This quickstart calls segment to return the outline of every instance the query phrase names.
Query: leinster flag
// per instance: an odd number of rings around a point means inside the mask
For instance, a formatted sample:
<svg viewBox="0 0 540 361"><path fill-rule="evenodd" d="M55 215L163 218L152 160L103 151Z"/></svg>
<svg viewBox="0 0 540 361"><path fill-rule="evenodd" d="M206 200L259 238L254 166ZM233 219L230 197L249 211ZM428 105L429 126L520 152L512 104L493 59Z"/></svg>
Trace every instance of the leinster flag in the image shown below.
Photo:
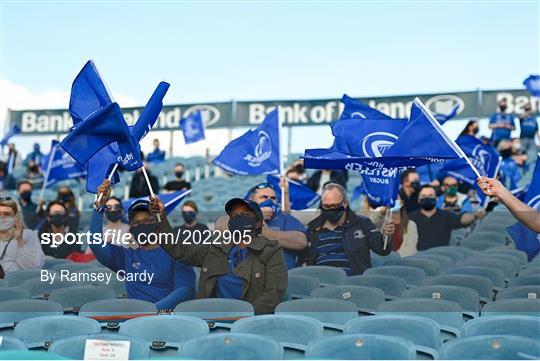
<svg viewBox="0 0 540 361"><path fill-rule="evenodd" d="M171 213L191 192L191 190L183 190L170 193L165 193L157 195L160 200L164 203L165 208L165 212L167 215ZM122 202L122 205L126 214L127 214L130 205L135 201L141 199L149 200L149 197L144 197L140 198L131 198L126 200Z"/></svg>
<svg viewBox="0 0 540 361"><path fill-rule="evenodd" d="M290 202L290 206L292 210L302 210L310 208L320 200L320 196L305 185L290 179L288 180L289 186ZM281 196L280 177L275 175L267 175L267 182L273 186L277 196L279 204L282 204Z"/></svg>
<svg viewBox="0 0 540 361"><path fill-rule="evenodd" d="M183 133L185 144L191 144L205 139L205 134L204 123L202 115L200 110L190 113L187 117L180 120L180 127Z"/></svg>
<svg viewBox="0 0 540 361"><path fill-rule="evenodd" d="M445 123L447 121L455 117L457 114L460 107L460 103L456 102L450 109L448 112L444 113L435 113L434 116L441 125Z"/></svg>
<svg viewBox="0 0 540 361"><path fill-rule="evenodd" d="M44 188L48 187L55 183L63 180L79 178L84 176L85 174L84 168L79 165L74 159L59 146L60 142L53 140L51 146L51 150L49 154L45 156L41 165L42 170L45 175Z"/></svg>
<svg viewBox="0 0 540 361"><path fill-rule="evenodd" d="M261 125L257 129L250 130L240 137L230 142L214 160L213 163L228 172L239 175L279 174L281 172L280 145L280 126L277 108L268 114Z"/></svg>
<svg viewBox="0 0 540 361"><path fill-rule="evenodd" d="M0 146L4 146L8 144L10 138L15 135L20 133L21 130L19 126L17 125L13 125L13 126L4 136L0 142Z"/></svg>
<svg viewBox="0 0 540 361"><path fill-rule="evenodd" d="M349 119L353 118L360 119L394 119L379 111L360 101L354 99L350 97L345 93L340 101L344 104L344 108L341 114L339 119Z"/></svg>
<svg viewBox="0 0 540 361"><path fill-rule="evenodd" d="M523 84L529 92L532 95L536 97L540 97L540 75L530 75L528 78L523 81Z"/></svg>

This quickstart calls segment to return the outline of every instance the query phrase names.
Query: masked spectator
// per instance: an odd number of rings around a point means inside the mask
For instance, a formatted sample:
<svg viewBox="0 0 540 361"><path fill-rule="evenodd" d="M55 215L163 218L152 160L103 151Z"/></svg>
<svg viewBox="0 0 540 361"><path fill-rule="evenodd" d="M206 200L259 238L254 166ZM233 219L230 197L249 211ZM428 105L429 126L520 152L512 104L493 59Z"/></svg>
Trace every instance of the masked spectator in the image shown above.
<svg viewBox="0 0 540 361"><path fill-rule="evenodd" d="M417 211L420 207L418 203L418 192L420 188L420 181L419 174L413 169L407 169L401 173L400 180L401 188L400 186L399 195L407 212L412 212Z"/></svg>
<svg viewBox="0 0 540 361"><path fill-rule="evenodd" d="M192 188L190 182L186 181L184 177L185 177L185 166L181 163L177 163L174 167L174 172L175 178L173 181L169 181L164 187L165 190L170 192L184 190L188 190Z"/></svg>
<svg viewBox="0 0 540 361"><path fill-rule="evenodd" d="M415 222L418 232L418 239L417 250L425 250L439 246L448 246L451 237L451 233L453 229L463 228L471 225L477 220L481 219L485 216L485 212L482 208L473 213L463 213L459 214L450 211L442 210L436 208L437 203L436 192L435 188L430 185L423 185L419 193L419 203L422 210L409 214L409 218Z"/></svg>
<svg viewBox="0 0 540 361"><path fill-rule="evenodd" d="M492 131L491 140L490 138L492 146L497 146L501 140L509 140L511 137L511 133L515 128L515 124L514 115L506 112L507 108L507 103L505 99L502 99L499 103L499 111L491 116L489 120L489 127Z"/></svg>
<svg viewBox="0 0 540 361"><path fill-rule="evenodd" d="M473 210L472 205L470 201L466 195L459 193L459 184L456 178L451 176L447 176L443 178L443 180L440 189L443 193L438 197L437 202L437 208L454 212L458 213L465 212L470 212Z"/></svg>
<svg viewBox="0 0 540 361"><path fill-rule="evenodd" d="M323 265L343 268L348 275L356 275L361 274L371 266L370 251L382 255L389 255L392 249L391 239L389 238L385 246L384 235L391 236L395 229L393 222L384 222L380 231L369 218L355 214L349 207L345 189L339 184L329 183L324 187L321 199L321 214L308 224L307 235L309 248L300 255L298 263L306 265Z"/></svg>
<svg viewBox="0 0 540 361"><path fill-rule="evenodd" d="M19 152L17 151L14 143L10 143L9 145L8 143L8 152L6 160L6 173L8 174L12 174L14 169L18 166L20 159Z"/></svg>
<svg viewBox="0 0 540 361"><path fill-rule="evenodd" d="M73 243L62 242L56 246L51 243L54 239L60 241L68 232L72 232L68 226L67 210L63 202L55 200L49 203L46 208L44 221L42 223L38 228L39 229L38 233L44 254L56 258L66 258L71 254L75 252L81 252L81 248L79 244Z"/></svg>
<svg viewBox="0 0 540 361"><path fill-rule="evenodd" d="M36 142L33 146L33 151L29 153L25 159L24 164L24 165L28 165L31 161L32 162L39 167L41 166L43 157L44 157L43 153L41 153L40 149L40 145Z"/></svg>
<svg viewBox="0 0 540 361"><path fill-rule="evenodd" d="M508 140L504 140L499 143L498 150L502 158L500 167L501 181L508 186L510 190L517 188L518 184L521 179L521 175L519 167L516 163L512 157L513 150L512 146L512 142Z"/></svg>
<svg viewBox="0 0 540 361"><path fill-rule="evenodd" d="M105 241L117 245L128 247L135 247L137 246L132 240L128 225L123 221L124 211L121 200L116 197L110 197L105 204L105 223L103 227L103 233L106 237Z"/></svg>
<svg viewBox="0 0 540 361"><path fill-rule="evenodd" d="M475 137L477 137L477 136L479 132L479 125L477 120L473 119L468 122L465 127L460 134L460 136L467 135Z"/></svg>
<svg viewBox="0 0 540 361"><path fill-rule="evenodd" d="M21 270L38 269L42 267L44 261L44 257L37 234L35 232L24 227L21 212L17 205L17 202L9 197L2 197L0 200L0 278L4 278L5 274Z"/></svg>
<svg viewBox="0 0 540 361"><path fill-rule="evenodd" d="M15 189L16 183L15 185L15 180L11 174L7 174L6 171L6 165L5 163L0 161L0 191L6 190Z"/></svg>
<svg viewBox="0 0 540 361"><path fill-rule="evenodd" d="M536 138L540 143L540 134L538 125L537 116L532 113L531 103L526 103L523 108L525 112L519 116L520 126L520 137L522 149L527 155L535 154L538 150L538 146L536 144Z"/></svg>
<svg viewBox="0 0 540 361"><path fill-rule="evenodd" d="M42 187L44 181L44 177L42 172L41 167L32 160L27 161L27 168L26 173L24 177L24 179L31 183L33 187L37 188Z"/></svg>
<svg viewBox="0 0 540 361"><path fill-rule="evenodd" d="M287 285L287 271L282 250L277 241L265 239L262 235L264 218L260 207L253 201L236 198L228 201L224 208L229 217L228 224L228 233L224 233L220 243L204 244L162 244L163 248L174 258L191 265L201 268L199 287L197 298L206 298L215 297L220 298L241 299L252 304L256 314L262 314L273 313L276 307L283 299ZM223 242L228 236L234 235L234 242ZM159 205L163 210L163 203Z"/></svg>
<svg viewBox="0 0 540 361"><path fill-rule="evenodd" d="M26 181L21 181L17 186L17 191L19 198L19 206L21 210L25 226L30 229L35 229L40 219L40 212L38 212L41 208L36 203L32 202L32 186L30 182Z"/></svg>
<svg viewBox="0 0 540 361"><path fill-rule="evenodd" d="M69 187L65 186L61 186L58 190L57 200L61 202L65 205L67 212L67 225L72 232L77 232L79 227L80 213L77 206L75 196Z"/></svg>
<svg viewBox="0 0 540 361"><path fill-rule="evenodd" d="M197 205L194 201L188 200L183 203L181 210L184 223L180 226L174 228L174 233L179 235L181 241L187 239L191 241L193 240L193 232L199 233L202 238L206 236L202 233L209 230L207 225L199 222L197 218L199 210ZM199 238L199 235L195 236Z"/></svg>
<svg viewBox="0 0 540 361"><path fill-rule="evenodd" d="M166 152L161 150L160 149L160 143L158 139L154 139L153 142L154 150L150 153L149 153L147 157L147 161L150 163L159 163L164 161Z"/></svg>
<svg viewBox="0 0 540 361"><path fill-rule="evenodd" d="M136 249L123 247L109 243L103 244L92 242L90 246L98 261L114 272L123 270L128 274L140 274L144 272L153 275L153 279L149 282L142 279L126 282L126 290L128 298L144 300L155 304L158 310L172 310L177 304L192 299L194 295L195 274L193 268L181 262L176 261L155 242L151 241L151 235L158 237L164 233L173 234L169 224L163 207L160 212L161 222L158 221L156 214L152 209L150 200L135 200L128 209L129 231L134 239L139 245ZM97 207L93 212L90 224L90 231L92 235L103 234L103 213L110 196L110 182L106 180L99 186L98 193L104 194Z"/></svg>

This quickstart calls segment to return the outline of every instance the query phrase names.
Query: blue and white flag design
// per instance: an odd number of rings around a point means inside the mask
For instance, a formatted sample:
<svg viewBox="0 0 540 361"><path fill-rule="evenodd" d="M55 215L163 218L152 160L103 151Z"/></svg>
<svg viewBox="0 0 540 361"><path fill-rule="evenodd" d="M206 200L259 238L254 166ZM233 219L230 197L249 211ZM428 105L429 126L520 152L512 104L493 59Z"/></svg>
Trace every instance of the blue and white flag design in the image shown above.
<svg viewBox="0 0 540 361"><path fill-rule="evenodd" d="M165 209L165 213L168 215L190 194L192 190L182 190L171 193L167 193L157 194L157 197L164 203ZM129 207L134 201L142 199L149 200L149 197L143 197L139 198L131 198L126 200L122 202L122 205L126 214L127 214Z"/></svg>
<svg viewBox="0 0 540 361"><path fill-rule="evenodd" d="M532 95L536 97L540 97L540 75L531 75L523 81L523 84L529 92Z"/></svg>
<svg viewBox="0 0 540 361"><path fill-rule="evenodd" d="M204 122L201 111L197 109L197 111L191 113L186 117L180 120L180 127L183 133L185 144L191 144L205 139L205 133Z"/></svg>
<svg viewBox="0 0 540 361"><path fill-rule="evenodd" d="M20 133L21 131L20 127L17 125L13 125L13 126L4 136L0 142L0 146L4 146L8 144L10 138L15 135Z"/></svg>
<svg viewBox="0 0 540 361"><path fill-rule="evenodd" d="M290 179L288 181L289 184L290 206L292 210L302 210L310 208L314 205L320 200L320 196L305 185ZM281 196L280 177L275 175L267 175L267 182L273 186L277 196L279 204L282 204Z"/></svg>
<svg viewBox="0 0 540 361"><path fill-rule="evenodd" d="M60 147L60 142L53 140L51 146L51 150L49 154L44 156L42 164L41 163L42 170L45 175L44 187L46 188L59 181L70 179L74 179L82 177L85 175L85 170L67 153ZM48 172L49 161L51 165L50 169Z"/></svg>

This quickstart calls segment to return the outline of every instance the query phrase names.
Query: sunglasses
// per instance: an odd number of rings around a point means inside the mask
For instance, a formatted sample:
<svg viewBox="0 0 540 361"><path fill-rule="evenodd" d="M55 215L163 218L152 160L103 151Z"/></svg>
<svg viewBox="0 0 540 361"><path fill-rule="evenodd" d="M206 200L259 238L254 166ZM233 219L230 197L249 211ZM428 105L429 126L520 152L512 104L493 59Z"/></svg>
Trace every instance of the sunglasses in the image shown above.
<svg viewBox="0 0 540 361"><path fill-rule="evenodd" d="M254 192L256 190L262 189L269 188L273 189L275 192L275 188L274 185L267 182L263 182L251 188L249 192L250 194Z"/></svg>
<svg viewBox="0 0 540 361"><path fill-rule="evenodd" d="M14 199L12 197L8 196L4 197L0 197L0 201L13 201Z"/></svg>

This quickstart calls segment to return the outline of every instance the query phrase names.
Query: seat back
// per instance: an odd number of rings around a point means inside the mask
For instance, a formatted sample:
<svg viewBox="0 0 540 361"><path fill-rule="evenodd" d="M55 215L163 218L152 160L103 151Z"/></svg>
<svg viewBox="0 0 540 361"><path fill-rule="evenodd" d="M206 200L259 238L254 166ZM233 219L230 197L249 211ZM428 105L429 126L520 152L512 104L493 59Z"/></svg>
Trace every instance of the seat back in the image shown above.
<svg viewBox="0 0 540 361"><path fill-rule="evenodd" d="M55 280L52 284L48 282L44 282L39 278L34 278L24 281L21 286L29 291L31 297L36 298L40 298L47 299L52 291L58 289L72 287L78 285L78 283L66 281Z"/></svg>
<svg viewBox="0 0 540 361"><path fill-rule="evenodd" d="M0 302L0 323L5 326L11 324L20 322L23 320L36 317L44 316L63 315L63 308L59 303L51 301L31 299L21 299L19 300L15 300Z"/></svg>
<svg viewBox="0 0 540 361"><path fill-rule="evenodd" d="M455 262L453 258L449 256L433 252L429 254L424 252L419 252L412 257L422 259L428 259L437 261L440 265L442 270L443 269L453 266L454 262Z"/></svg>
<svg viewBox="0 0 540 361"><path fill-rule="evenodd" d="M252 305L245 301L232 299L212 298L206 299L199 299L183 302L177 305L174 310L174 314L196 317L204 319L214 319L248 317L254 315L254 310Z"/></svg>
<svg viewBox="0 0 540 361"><path fill-rule="evenodd" d="M455 266L445 270L445 274L464 274L480 276L486 277L491 280L493 286L497 288L501 288L505 287L505 275L503 271L498 268L489 266Z"/></svg>
<svg viewBox="0 0 540 361"><path fill-rule="evenodd" d="M366 274L362 275L358 275L345 278L344 284L351 285L355 285L378 288L384 293L386 297L399 297L402 293L407 287L407 283L403 278L396 276L391 275L375 274Z"/></svg>
<svg viewBox="0 0 540 361"><path fill-rule="evenodd" d="M319 279L313 276L302 275L296 274L289 274L288 277L288 283L287 292L292 295L309 296L313 290L321 287Z"/></svg>
<svg viewBox="0 0 540 361"><path fill-rule="evenodd" d="M19 287L0 287L0 302L3 301L15 300L22 299L30 299L30 293L26 289Z"/></svg>
<svg viewBox="0 0 540 361"><path fill-rule="evenodd" d="M540 298L540 285L527 285L523 286L515 286L504 289L498 292L496 296L496 300L519 298L535 299Z"/></svg>
<svg viewBox="0 0 540 361"><path fill-rule="evenodd" d="M10 286L20 286L25 281L35 278L39 278L41 275L41 270L37 269L31 270L21 270L8 273L5 275L4 280L6 280ZM49 272L55 272L54 270Z"/></svg>
<svg viewBox="0 0 540 361"><path fill-rule="evenodd" d="M378 274L387 275L392 275L397 276L402 278L406 281L408 285L419 285L426 276L426 274L423 269L415 267L405 266L385 266L366 269L364 273L366 275Z"/></svg>
<svg viewBox="0 0 540 361"><path fill-rule="evenodd" d="M460 338L447 342L441 347L440 354L441 359L451 360L498 359L536 359L540 358L540 344L535 340L528 338L516 336L507 336L501 335L489 336L484 335L480 336L475 336Z"/></svg>
<svg viewBox="0 0 540 361"><path fill-rule="evenodd" d="M99 300L116 299L116 293L111 289L104 286L78 286L76 287L64 288L53 290L49 295L48 299L59 303L63 306L65 311L69 311L78 312L83 305L90 302Z"/></svg>
<svg viewBox="0 0 540 361"><path fill-rule="evenodd" d="M346 276L345 272L342 268L327 266L308 266L306 267L298 267L290 269L288 272L289 275L304 275L316 277L320 282L321 284L336 285L342 284Z"/></svg>
<svg viewBox="0 0 540 361"><path fill-rule="evenodd" d="M462 308L465 311L477 313L480 311L480 302L478 293L473 289L467 287L447 285L426 285L405 290L400 297L405 298L423 298L442 299L452 301L458 303Z"/></svg>
<svg viewBox="0 0 540 361"><path fill-rule="evenodd" d="M312 317L324 323L335 324L339 324L343 325L350 320L358 317L357 305L349 301L323 298L306 298L304 299L293 300L280 303L275 310L275 314L292 314Z"/></svg>
<svg viewBox="0 0 540 361"><path fill-rule="evenodd" d="M533 338L537 340L540 339L540 318L532 316L503 315L499 316L482 317L466 322L462 328L462 335L465 336L490 335L506 335L528 337Z"/></svg>
<svg viewBox="0 0 540 361"><path fill-rule="evenodd" d="M492 299L493 293L493 285L489 279L485 277L481 276L476 276L464 274L447 274L439 276L429 277L423 280L424 285L449 285L460 286L470 288L476 291L479 295L487 301Z"/></svg>
<svg viewBox="0 0 540 361"><path fill-rule="evenodd" d="M0 350L2 355L2 359L5 359L3 354L7 350L26 350L27 346L24 341L16 337L4 336L2 336L2 342L0 345Z"/></svg>
<svg viewBox="0 0 540 361"><path fill-rule="evenodd" d="M464 259L465 257L464 253L458 250L452 249L437 248L433 248L423 252L423 254L438 254L443 255L449 257L453 260L453 263L457 262Z"/></svg>
<svg viewBox="0 0 540 361"><path fill-rule="evenodd" d="M341 286L331 286L315 289L311 294L312 297L319 298L326 298L344 300L354 303L358 308L358 310L365 312L374 312L378 305L385 301L385 295L380 289L362 286L339 285Z"/></svg>
<svg viewBox="0 0 540 361"><path fill-rule="evenodd" d="M520 277L512 278L509 281L508 286L510 287L528 285L540 285L540 274L535 274L537 275L528 275Z"/></svg>
<svg viewBox="0 0 540 361"><path fill-rule="evenodd" d="M438 275L442 271L442 267L440 263L435 260L430 259L426 258L422 258L414 256L409 256L411 257L407 257L389 261L385 265L397 265L415 267L424 270L427 276L433 276Z"/></svg>
<svg viewBox="0 0 540 361"><path fill-rule="evenodd" d="M504 299L491 302L485 305L484 306L481 311L482 316L487 316L505 314L540 316L540 299L521 299L518 298L514 299Z"/></svg>

